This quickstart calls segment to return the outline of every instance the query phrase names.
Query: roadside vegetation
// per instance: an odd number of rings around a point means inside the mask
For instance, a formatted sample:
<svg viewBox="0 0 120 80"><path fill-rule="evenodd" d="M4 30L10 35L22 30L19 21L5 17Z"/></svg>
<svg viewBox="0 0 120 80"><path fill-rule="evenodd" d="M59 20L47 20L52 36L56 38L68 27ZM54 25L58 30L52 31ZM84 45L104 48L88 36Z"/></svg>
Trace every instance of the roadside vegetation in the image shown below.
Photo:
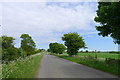
<svg viewBox="0 0 120 80"><path fill-rule="evenodd" d="M120 73L119 65L120 67L119 63L120 65L120 59L113 59L103 60L99 60L99 58L97 59L91 56L83 56L85 57L81 56L83 57L79 56L74 56L70 57L72 56L69 56L65 55L67 56L63 55L59 55L51 53L51 55L52 55L65 59L70 60L70 61L85 65L90 67L98 69L103 71L106 72L119 76L120 75L119 71Z"/></svg>
<svg viewBox="0 0 120 80"><path fill-rule="evenodd" d="M20 38L22 39L21 42L21 44L19 48L18 48L14 46L15 44L14 39L15 41L15 38L6 36L2 36L1 38L2 38L1 42L2 48L2 63L9 63L11 61L18 59L19 57L23 57L23 58L37 53L42 52L38 49L36 49L36 47L35 43L32 38L32 37L27 34L22 34Z"/></svg>
<svg viewBox="0 0 120 80"><path fill-rule="evenodd" d="M40 62L44 54L42 53L43 54L38 54L29 56L25 58L19 58L18 60L12 61L7 64L3 64L2 67L2 78L35 78L38 68L40 64Z"/></svg>
<svg viewBox="0 0 120 80"><path fill-rule="evenodd" d="M19 37L23 40L21 40L21 44L19 48L18 48L14 46L15 44L14 40L16 40L12 37L4 36L0 37L1 38L0 42L1 44L0 49L1 51L0 56L1 54L0 62L1 60L0 67L0 68L2 72L0 74L1 77L4 78L34 78L35 74L36 74L36 70L39 64L41 59L42 59L43 54L38 54L46 50L42 49L37 49L35 43L32 38L32 37L27 34L23 34Z"/></svg>

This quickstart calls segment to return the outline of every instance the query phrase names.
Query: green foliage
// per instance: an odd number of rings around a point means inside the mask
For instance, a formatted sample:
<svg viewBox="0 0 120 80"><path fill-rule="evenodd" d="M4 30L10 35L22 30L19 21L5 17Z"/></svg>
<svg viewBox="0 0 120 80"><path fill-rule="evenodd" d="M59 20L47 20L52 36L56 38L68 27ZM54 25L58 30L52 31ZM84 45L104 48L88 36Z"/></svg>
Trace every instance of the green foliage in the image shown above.
<svg viewBox="0 0 120 80"><path fill-rule="evenodd" d="M21 43L21 48L23 56L25 56L29 55L34 54L36 45L35 46L35 42L32 40L31 36L30 36L27 34L22 34L20 38L22 38Z"/></svg>
<svg viewBox="0 0 120 80"><path fill-rule="evenodd" d="M86 51L86 53L90 51L86 50L85 53Z"/></svg>
<svg viewBox="0 0 120 80"><path fill-rule="evenodd" d="M2 59L2 60L7 61L9 61L14 60L20 56L20 53L19 53L17 48L10 47L8 48L3 50Z"/></svg>
<svg viewBox="0 0 120 80"><path fill-rule="evenodd" d="M2 37L0 37L0 59L2 62Z"/></svg>
<svg viewBox="0 0 120 80"><path fill-rule="evenodd" d="M44 52L45 51L47 50L44 49L39 49Z"/></svg>
<svg viewBox="0 0 120 80"><path fill-rule="evenodd" d="M50 52L50 49L47 49L48 52Z"/></svg>
<svg viewBox="0 0 120 80"><path fill-rule="evenodd" d="M0 37L0 48L2 48L2 37Z"/></svg>
<svg viewBox="0 0 120 80"><path fill-rule="evenodd" d="M26 56L37 53L35 51L36 44L35 46L35 44L31 37L27 34L22 34L21 37L22 38L21 43L21 47L19 48L14 47L14 43L15 45L14 40L16 40L12 37L4 36L0 37L0 44L3 46L0 46L0 50L2 54L1 53L0 55L2 55L2 59L4 63L5 62L8 61L6 62L14 60L21 56L24 56L22 57Z"/></svg>
<svg viewBox="0 0 120 80"><path fill-rule="evenodd" d="M36 51L35 53L35 44L32 39L29 35L24 34L20 37L24 40L20 41L22 42L21 48L18 48L14 47L14 40L16 40L12 37L10 37L4 36L0 37L0 60L2 59L2 65L0 65L0 70L2 67L2 75L1 72L0 73L0 77L2 76L2 78L28 78L32 77L31 78L35 76L37 70L36 70L39 64L40 59L41 61L41 55L40 57L36 56L35 57L33 56L25 57L27 56L38 52L38 51L42 51L40 50ZM25 56L23 56L24 54ZM2 55L2 58L1 57Z"/></svg>
<svg viewBox="0 0 120 80"><path fill-rule="evenodd" d="M39 53L43 50L39 49L34 51L36 52L34 53Z"/></svg>
<svg viewBox="0 0 120 80"><path fill-rule="evenodd" d="M16 40L12 37L4 36L0 37L2 38L0 41L1 45L2 43L1 49L2 47L2 52L1 50L2 54L2 60L5 61L10 61L15 59L19 57L20 55L19 49L15 48L14 45L14 40Z"/></svg>
<svg viewBox="0 0 120 80"><path fill-rule="evenodd" d="M14 47L14 40L16 40L12 37L2 36L2 48L5 49L9 48L10 47Z"/></svg>
<svg viewBox="0 0 120 80"><path fill-rule="evenodd" d="M0 48L0 61L3 61L2 60L2 48ZM0 63L1 63L2 62L0 62Z"/></svg>
<svg viewBox="0 0 120 80"><path fill-rule="evenodd" d="M62 54L65 49L66 49L64 45L63 44L55 43L50 43L49 46L49 51L53 53Z"/></svg>
<svg viewBox="0 0 120 80"><path fill-rule="evenodd" d="M81 39L83 38L76 33L67 33L69 34L64 34L64 36L62 38L63 41L65 41L65 45L67 46L67 53L70 55L68 56L77 55L79 49L81 48L85 48L85 44L84 39Z"/></svg>
<svg viewBox="0 0 120 80"><path fill-rule="evenodd" d="M1 79L2 78L17 78L15 79L20 78L35 78L39 65L42 58L44 54L39 54L41 55L36 55L32 56L32 55L25 58L20 58L17 60L13 61L8 64L4 64L1 66L0 64L0 69L2 66L2 74L0 74L0 77L2 75Z"/></svg>
<svg viewBox="0 0 120 80"><path fill-rule="evenodd" d="M111 51L108 53L116 54L120 54L120 52L115 51Z"/></svg>
<svg viewBox="0 0 120 80"><path fill-rule="evenodd" d="M109 36L110 35L114 40L115 43L120 44L120 1L118 2L101 2L97 3L100 4L98 6L97 15L94 20L99 23L100 23L100 26L96 26L96 29L101 32L98 34L104 36L102 37Z"/></svg>

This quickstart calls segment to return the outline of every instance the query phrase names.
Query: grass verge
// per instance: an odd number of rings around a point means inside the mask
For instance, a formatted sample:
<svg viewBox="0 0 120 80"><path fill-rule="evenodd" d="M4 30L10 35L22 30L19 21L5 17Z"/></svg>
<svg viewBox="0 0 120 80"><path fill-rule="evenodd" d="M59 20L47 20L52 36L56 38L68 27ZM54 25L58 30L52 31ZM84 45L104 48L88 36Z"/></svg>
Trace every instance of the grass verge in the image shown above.
<svg viewBox="0 0 120 80"><path fill-rule="evenodd" d="M2 67L2 78L34 78L36 75L37 70L39 66L41 60L44 54L43 53L38 55L34 55L24 58L26 59L22 59L15 61L11 62L8 64L3 64Z"/></svg>
<svg viewBox="0 0 120 80"><path fill-rule="evenodd" d="M61 55L52 54L52 55L65 59L70 60L70 61L85 65L93 68L101 70L105 72L106 72L119 76L120 75L119 71L120 73L119 65L120 67L120 63L117 63L120 61L115 62L111 62L99 61L91 57L77 57L79 56L73 57Z"/></svg>

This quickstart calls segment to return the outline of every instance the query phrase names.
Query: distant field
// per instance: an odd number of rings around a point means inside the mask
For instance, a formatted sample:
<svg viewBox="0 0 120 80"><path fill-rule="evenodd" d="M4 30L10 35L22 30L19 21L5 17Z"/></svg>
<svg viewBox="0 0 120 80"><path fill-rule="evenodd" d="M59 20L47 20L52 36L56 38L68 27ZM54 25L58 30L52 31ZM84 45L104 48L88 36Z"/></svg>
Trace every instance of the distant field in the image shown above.
<svg viewBox="0 0 120 80"><path fill-rule="evenodd" d="M96 54L98 58L109 58L116 59L120 59L120 54L108 53L78 53L79 56L90 56L95 57ZM63 53L63 55L69 55L67 53Z"/></svg>

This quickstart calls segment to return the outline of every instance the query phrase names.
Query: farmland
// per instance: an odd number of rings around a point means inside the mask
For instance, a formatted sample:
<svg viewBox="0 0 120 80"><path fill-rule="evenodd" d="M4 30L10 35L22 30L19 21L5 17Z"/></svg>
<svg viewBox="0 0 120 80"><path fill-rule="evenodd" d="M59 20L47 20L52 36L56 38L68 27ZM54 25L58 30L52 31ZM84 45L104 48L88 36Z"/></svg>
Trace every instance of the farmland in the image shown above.
<svg viewBox="0 0 120 80"><path fill-rule="evenodd" d="M78 56L84 57L87 56L95 57L96 56L99 58L105 58L118 59L120 58L120 54L108 53L78 53ZM63 53L62 55L69 55L67 53Z"/></svg>

